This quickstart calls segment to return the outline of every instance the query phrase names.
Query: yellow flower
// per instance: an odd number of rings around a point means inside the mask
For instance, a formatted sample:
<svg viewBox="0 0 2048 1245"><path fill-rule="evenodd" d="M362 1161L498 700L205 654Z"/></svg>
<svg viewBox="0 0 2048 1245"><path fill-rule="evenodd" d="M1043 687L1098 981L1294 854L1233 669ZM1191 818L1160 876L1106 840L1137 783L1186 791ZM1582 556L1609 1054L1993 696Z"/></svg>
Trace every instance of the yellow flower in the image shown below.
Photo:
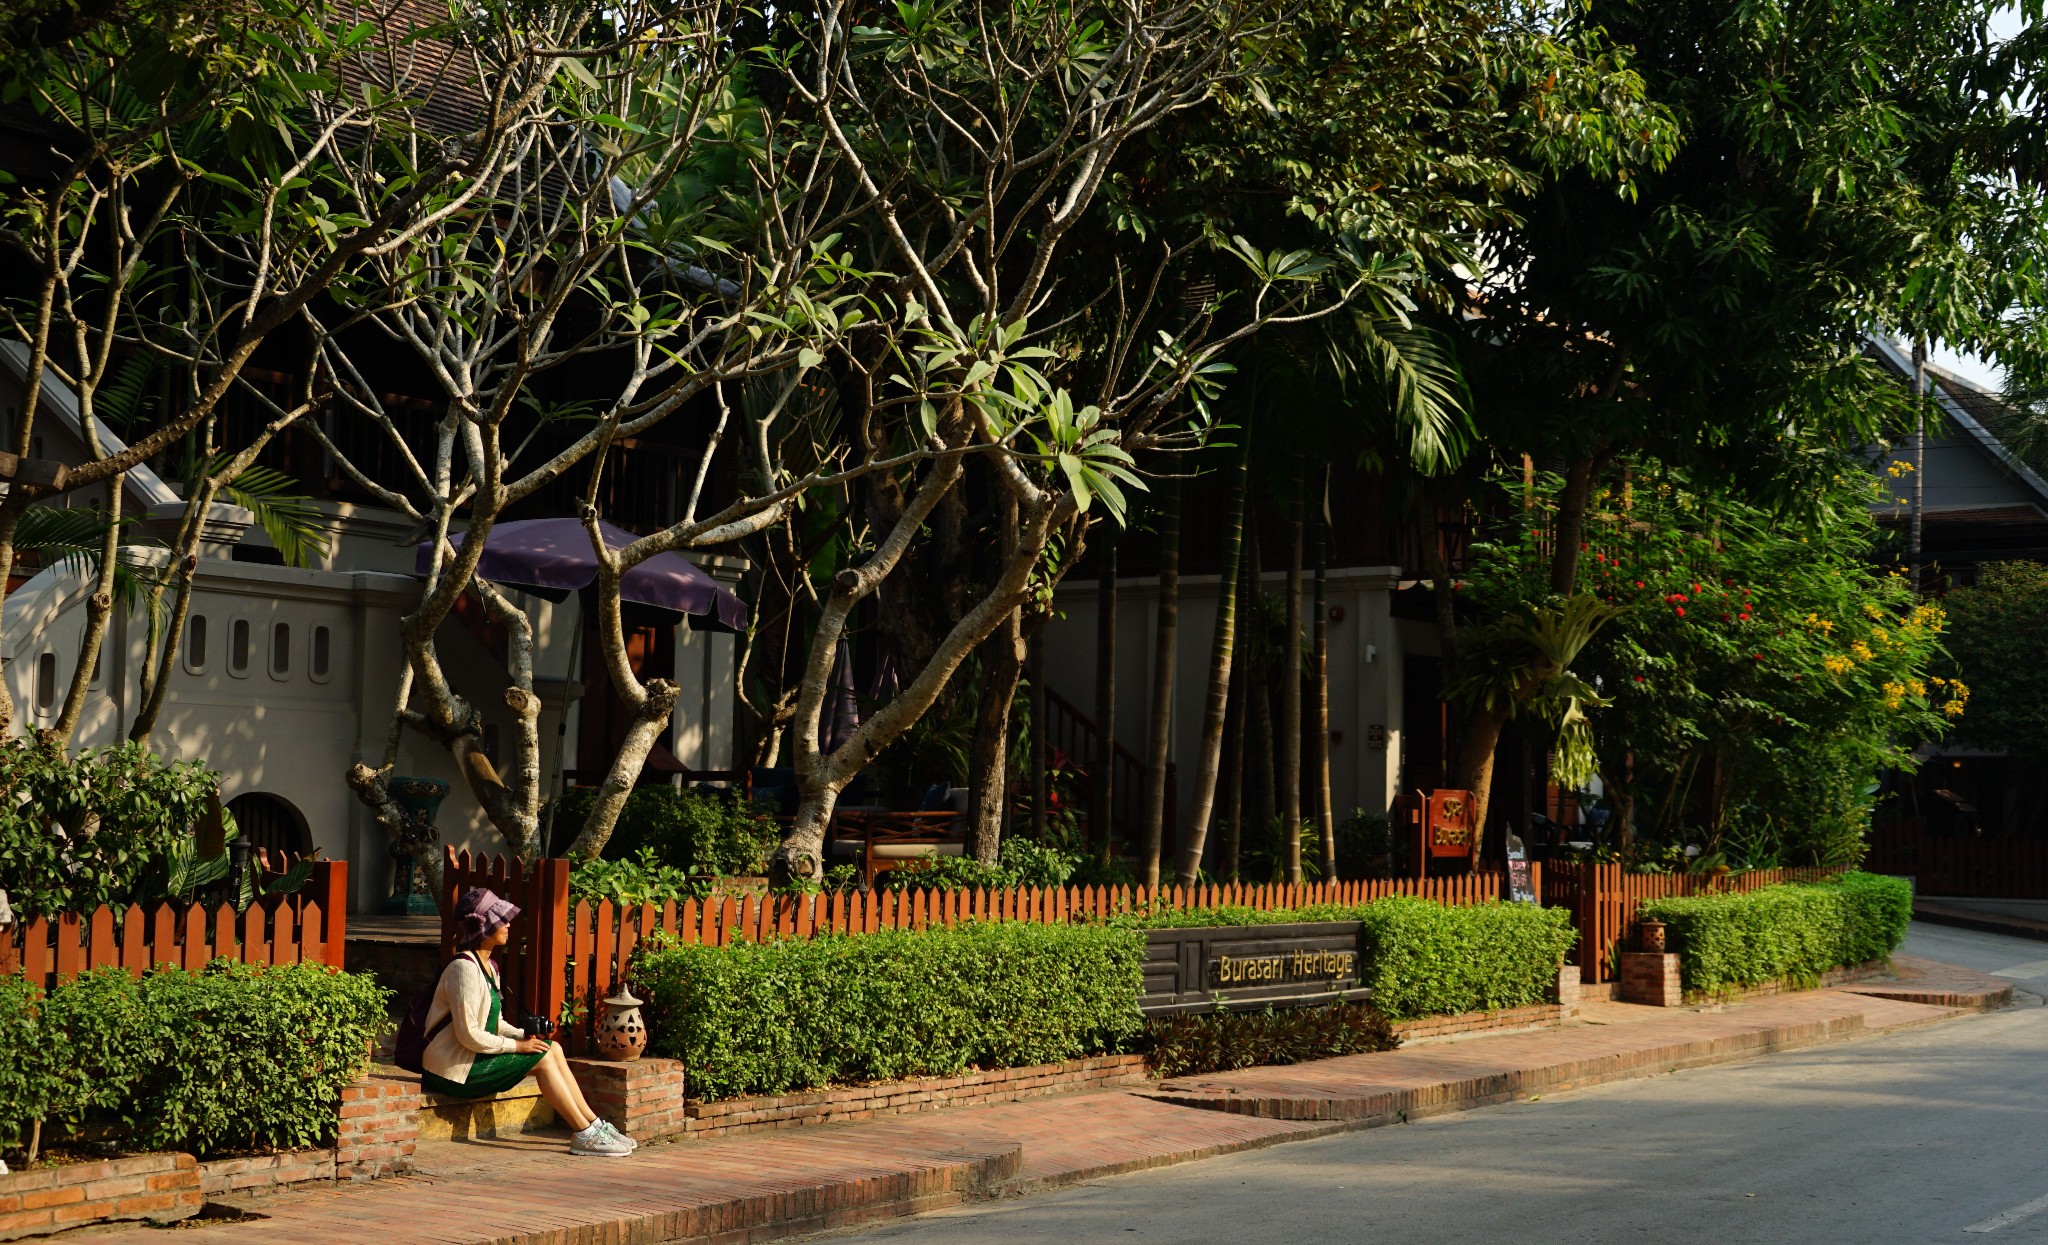
<svg viewBox="0 0 2048 1245"><path fill-rule="evenodd" d="M1884 622L1887 617L1884 611L1874 603L1865 602L1862 608L1864 613L1874 621Z"/></svg>
<svg viewBox="0 0 2048 1245"><path fill-rule="evenodd" d="M1829 655L1823 659L1823 664L1830 674L1840 675L1853 669L1854 662L1848 658L1837 655Z"/></svg>
<svg viewBox="0 0 2048 1245"><path fill-rule="evenodd" d="M1914 471L1914 465L1907 461L1894 459L1887 467L1887 475L1896 478Z"/></svg>
<svg viewBox="0 0 2048 1245"><path fill-rule="evenodd" d="M1807 624L1820 630L1825 634L1831 632L1834 625L1832 621L1821 618L1816 613L1809 613L1805 620Z"/></svg>
<svg viewBox="0 0 2048 1245"><path fill-rule="evenodd" d="M1910 679L1906 682L1907 690L1915 697L1925 697L1927 689L1926 684L1918 680Z"/></svg>
<svg viewBox="0 0 2048 1245"><path fill-rule="evenodd" d="M1858 659L1867 662L1874 660L1874 654L1867 644L1861 641L1851 643L1850 650Z"/></svg>
<svg viewBox="0 0 2048 1245"><path fill-rule="evenodd" d="M1880 643L1888 641L1889 637L1888 633L1882 628L1873 627L1871 631L1871 635L1872 639Z"/></svg>

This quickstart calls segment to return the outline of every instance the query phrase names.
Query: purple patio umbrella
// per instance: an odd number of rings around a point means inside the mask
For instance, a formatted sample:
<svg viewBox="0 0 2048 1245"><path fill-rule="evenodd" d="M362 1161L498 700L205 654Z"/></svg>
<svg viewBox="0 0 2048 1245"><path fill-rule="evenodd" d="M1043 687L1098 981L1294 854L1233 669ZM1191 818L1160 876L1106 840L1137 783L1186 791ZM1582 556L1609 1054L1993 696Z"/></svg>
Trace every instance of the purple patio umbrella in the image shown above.
<svg viewBox="0 0 2048 1245"><path fill-rule="evenodd" d="M598 564L581 521L564 518L501 522L491 528L476 574L493 582L555 596L590 585L598 576ZM621 582L621 599L689 615L715 628L736 631L745 628L748 612L743 602L680 554L668 552L656 555L626 573ZM636 538L630 533L602 521L598 528L609 549L623 548ZM425 574L431 565L432 542L423 542L417 550L416 573ZM459 547L465 537L453 534L451 541Z"/></svg>

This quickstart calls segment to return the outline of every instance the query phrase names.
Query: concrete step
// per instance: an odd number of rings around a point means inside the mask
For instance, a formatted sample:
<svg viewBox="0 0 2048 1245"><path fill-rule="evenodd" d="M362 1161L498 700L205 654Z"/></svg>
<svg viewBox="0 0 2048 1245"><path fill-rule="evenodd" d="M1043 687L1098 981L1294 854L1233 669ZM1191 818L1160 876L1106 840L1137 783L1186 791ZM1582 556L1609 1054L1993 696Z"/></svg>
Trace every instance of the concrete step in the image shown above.
<svg viewBox="0 0 2048 1245"><path fill-rule="evenodd" d="M421 1143L508 1137L554 1127L558 1123L556 1114L543 1098L536 1080L530 1077L505 1092L483 1098L469 1099L431 1093L423 1094L419 1120Z"/></svg>

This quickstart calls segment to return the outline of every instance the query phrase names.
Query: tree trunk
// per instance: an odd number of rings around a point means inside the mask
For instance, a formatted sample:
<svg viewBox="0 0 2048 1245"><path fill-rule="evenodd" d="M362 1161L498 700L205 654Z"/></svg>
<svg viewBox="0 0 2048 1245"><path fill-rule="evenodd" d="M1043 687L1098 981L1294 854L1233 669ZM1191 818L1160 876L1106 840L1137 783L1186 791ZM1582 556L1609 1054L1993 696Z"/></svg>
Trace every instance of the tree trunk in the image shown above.
<svg viewBox="0 0 2048 1245"><path fill-rule="evenodd" d="M1029 701L1031 718L1030 759L1032 786L1032 839L1043 844L1047 830L1049 806L1049 777L1050 749L1047 726L1048 712L1045 682L1045 664L1041 643L1029 640Z"/></svg>
<svg viewBox="0 0 2048 1245"><path fill-rule="evenodd" d="M1599 466L1598 456L1590 454L1573 460L1568 466L1554 526L1555 536L1551 573L1551 592L1568 597L1574 594L1593 482Z"/></svg>
<svg viewBox="0 0 2048 1245"><path fill-rule="evenodd" d="M1248 468L1249 438L1238 459L1226 506L1224 554L1213 637L1200 749L1197 760L1194 797L1186 823L1186 836L1176 868L1176 883L1192 887L1198 881L1220 773L1223 730L1229 703L1229 689L1236 646L1237 582L1244 539L1246 477Z"/></svg>
<svg viewBox="0 0 2048 1245"><path fill-rule="evenodd" d="M67 752L80 720L94 672L99 662L113 605L121 530L122 485L126 473L116 476L109 486L109 499L99 565L94 591L88 600L86 626L80 641L72 677L58 720L45 736L59 749Z"/></svg>
<svg viewBox="0 0 2048 1245"><path fill-rule="evenodd" d="M1241 831L1244 803L1245 682L1246 678L1244 663L1235 663L1229 687L1224 750L1228 772L1227 798L1224 807L1223 837L1218 873L1223 881L1233 882L1240 879Z"/></svg>
<svg viewBox="0 0 2048 1245"><path fill-rule="evenodd" d="M657 678L647 681L644 699L635 710L620 748L600 785L593 807L567 855L576 860L594 860L600 855L640 777L649 753L670 719L679 696L679 687L670 680ZM546 856L547 844L529 844L530 858L536 860Z"/></svg>
<svg viewBox="0 0 2048 1245"><path fill-rule="evenodd" d="M1244 608L1251 643L1247 656L1246 703L1252 802L1248 816L1253 825L1254 843L1261 836L1271 836L1276 815L1276 795L1271 698L1272 656L1269 648L1270 634L1264 630L1262 568L1256 506L1251 506L1247 517L1246 554L1248 562Z"/></svg>
<svg viewBox="0 0 2048 1245"><path fill-rule="evenodd" d="M216 492L210 479L202 479L187 502L178 534L172 547L169 571L172 605L165 614L161 634L146 656L141 687L141 704L128 732L129 741L147 743L155 728L166 697L187 621L204 521Z"/></svg>
<svg viewBox="0 0 2048 1245"><path fill-rule="evenodd" d="M1008 793L1010 736L1009 725L1025 656L1021 609L1014 609L981 646L981 685L970 758L969 842L976 861L993 866L998 860Z"/></svg>
<svg viewBox="0 0 2048 1245"><path fill-rule="evenodd" d="M1104 545L1098 583L1095 703L1094 708L1098 740L1093 789L1091 817L1098 866L1106 870L1114 853L1115 735L1117 596L1117 542L1113 535Z"/></svg>
<svg viewBox="0 0 2048 1245"><path fill-rule="evenodd" d="M1285 634L1281 656L1281 724L1277 769L1281 823L1286 842L1285 867L1288 884L1299 884L1302 879L1301 844L1301 776L1302 713L1301 694L1301 598L1303 583L1304 545L1301 460L1297 454L1289 498L1291 539L1285 587Z"/></svg>
<svg viewBox="0 0 2048 1245"><path fill-rule="evenodd" d="M0 611L4 611L6 597L14 560L14 539L18 530L20 513L26 506L26 495L18 499L11 496L0 500ZM14 706L4 678L0 678L0 740L11 736Z"/></svg>
<svg viewBox="0 0 2048 1245"><path fill-rule="evenodd" d="M1159 885L1168 763L1178 621L1178 589L1180 482L1171 480L1160 489L1159 532L1161 543L1158 607L1148 742L1147 779L1142 842L1141 880L1148 889Z"/></svg>
<svg viewBox="0 0 2048 1245"><path fill-rule="evenodd" d="M1011 482L1022 496L1016 550L982 598L948 632L925 667L914 674L893 699L862 722L849 739L828 754L820 746L822 712L832 659L850 613L893 570L943 490L952 488L961 476L958 457L942 457L931 468L910 508L862 563L839 571L810 645L798 707L791 734L800 798L798 818L769 861L770 876L778 881L817 876L821 869L824 836L838 791L930 709L969 653L999 627L1004 617L1024 603L1031 590L1031 578L1054 534L1076 514L1072 497L1035 491L1027 482Z"/></svg>
<svg viewBox="0 0 2048 1245"><path fill-rule="evenodd" d="M1327 556L1327 525L1318 524L1314 549L1314 575L1311 673L1315 729L1312 736L1311 771L1314 776L1325 880L1336 880L1335 821L1331 790L1328 657Z"/></svg>

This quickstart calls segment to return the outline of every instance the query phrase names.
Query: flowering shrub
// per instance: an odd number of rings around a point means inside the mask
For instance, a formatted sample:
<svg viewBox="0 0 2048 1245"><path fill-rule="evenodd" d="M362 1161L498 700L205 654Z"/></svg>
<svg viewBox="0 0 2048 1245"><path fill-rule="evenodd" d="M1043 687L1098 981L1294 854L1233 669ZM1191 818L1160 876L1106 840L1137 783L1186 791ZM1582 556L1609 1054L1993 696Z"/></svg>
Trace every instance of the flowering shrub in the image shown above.
<svg viewBox="0 0 2048 1245"><path fill-rule="evenodd" d="M1912 747L1943 732L1966 711L1970 690L1961 680L1940 676L1946 618L1939 606L1919 600L1903 577L1874 566L1878 532L1868 512L1870 482L1846 467L1804 521L1690 487L1682 478L1609 490L1598 502L1580 566L1580 585L1619 611L1574 663L1607 702L1589 711L1604 781L1619 816L1640 836L1669 843L1689 841L1752 866L1850 863L1859 858L1881 772L1913 769ZM1539 589L1540 506L1504 539L1479 547L1473 599L1490 608L1508 609Z"/></svg>

